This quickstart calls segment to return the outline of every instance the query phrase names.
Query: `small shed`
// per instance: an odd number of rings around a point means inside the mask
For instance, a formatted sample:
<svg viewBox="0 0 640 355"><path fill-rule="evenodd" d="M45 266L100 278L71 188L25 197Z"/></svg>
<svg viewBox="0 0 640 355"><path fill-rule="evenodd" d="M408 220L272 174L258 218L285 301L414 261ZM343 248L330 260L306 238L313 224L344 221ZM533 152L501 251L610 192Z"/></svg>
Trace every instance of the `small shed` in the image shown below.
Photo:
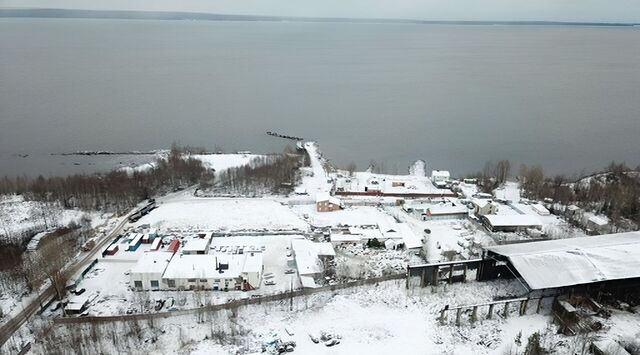
<svg viewBox="0 0 640 355"><path fill-rule="evenodd" d="M328 193L319 193L316 197L316 208L317 212L327 212L336 211L341 209L341 203L339 199L333 196Z"/></svg>

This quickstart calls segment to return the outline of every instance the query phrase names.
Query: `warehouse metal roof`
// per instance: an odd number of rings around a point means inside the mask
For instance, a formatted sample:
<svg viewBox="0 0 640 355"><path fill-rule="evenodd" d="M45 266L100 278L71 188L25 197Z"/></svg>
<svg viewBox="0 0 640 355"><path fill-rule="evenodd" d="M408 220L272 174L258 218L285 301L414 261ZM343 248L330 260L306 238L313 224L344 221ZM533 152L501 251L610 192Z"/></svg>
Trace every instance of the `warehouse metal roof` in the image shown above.
<svg viewBox="0 0 640 355"><path fill-rule="evenodd" d="M507 257L531 289L553 288L605 281L635 278L640 278L640 232L623 233L565 239L495 246L486 248L492 252Z"/></svg>

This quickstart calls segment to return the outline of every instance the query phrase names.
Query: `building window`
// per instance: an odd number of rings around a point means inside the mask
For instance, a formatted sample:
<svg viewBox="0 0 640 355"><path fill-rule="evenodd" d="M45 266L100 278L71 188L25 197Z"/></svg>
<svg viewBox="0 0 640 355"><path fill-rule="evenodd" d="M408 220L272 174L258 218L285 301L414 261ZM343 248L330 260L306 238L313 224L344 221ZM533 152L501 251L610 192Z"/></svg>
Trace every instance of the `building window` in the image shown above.
<svg viewBox="0 0 640 355"><path fill-rule="evenodd" d="M142 281L134 281L134 287L137 289L142 289Z"/></svg>
<svg viewBox="0 0 640 355"><path fill-rule="evenodd" d="M170 288L176 287L175 282L175 280L173 279L168 279L167 281L168 287L172 287Z"/></svg>
<svg viewBox="0 0 640 355"><path fill-rule="evenodd" d="M188 282L196 282L196 279L188 279Z"/></svg>
<svg viewBox="0 0 640 355"><path fill-rule="evenodd" d="M150 283L151 288L159 288L159 281L155 280L151 280Z"/></svg>
<svg viewBox="0 0 640 355"><path fill-rule="evenodd" d="M200 279L200 282L205 283L207 282L207 279Z"/></svg>

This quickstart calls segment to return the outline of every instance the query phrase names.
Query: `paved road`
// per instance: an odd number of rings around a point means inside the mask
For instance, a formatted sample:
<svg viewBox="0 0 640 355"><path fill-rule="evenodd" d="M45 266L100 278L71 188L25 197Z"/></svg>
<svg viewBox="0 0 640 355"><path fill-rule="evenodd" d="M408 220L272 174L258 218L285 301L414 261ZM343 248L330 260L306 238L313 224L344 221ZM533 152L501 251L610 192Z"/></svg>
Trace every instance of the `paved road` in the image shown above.
<svg viewBox="0 0 640 355"><path fill-rule="evenodd" d="M55 296L55 288L50 285L40 293L40 295L23 308L20 312L1 326L0 327L0 347L30 318L39 310L41 304L45 304ZM127 223L128 215L123 218L113 230L98 241L93 249L76 262L68 267L66 274L69 278L87 266L106 245L111 242Z"/></svg>

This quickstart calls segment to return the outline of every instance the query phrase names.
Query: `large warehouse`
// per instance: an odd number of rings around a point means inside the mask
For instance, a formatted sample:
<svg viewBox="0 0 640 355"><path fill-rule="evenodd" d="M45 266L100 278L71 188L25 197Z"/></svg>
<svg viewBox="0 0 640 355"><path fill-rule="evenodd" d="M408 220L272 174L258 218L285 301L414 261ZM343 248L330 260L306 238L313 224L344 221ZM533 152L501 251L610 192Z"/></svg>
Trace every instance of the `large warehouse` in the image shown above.
<svg viewBox="0 0 640 355"><path fill-rule="evenodd" d="M484 257L478 277L483 280L494 277L501 273L510 273L522 279L531 290L552 289L599 283L623 283L630 285L640 281L640 232L623 233L565 239L495 246L486 248Z"/></svg>

